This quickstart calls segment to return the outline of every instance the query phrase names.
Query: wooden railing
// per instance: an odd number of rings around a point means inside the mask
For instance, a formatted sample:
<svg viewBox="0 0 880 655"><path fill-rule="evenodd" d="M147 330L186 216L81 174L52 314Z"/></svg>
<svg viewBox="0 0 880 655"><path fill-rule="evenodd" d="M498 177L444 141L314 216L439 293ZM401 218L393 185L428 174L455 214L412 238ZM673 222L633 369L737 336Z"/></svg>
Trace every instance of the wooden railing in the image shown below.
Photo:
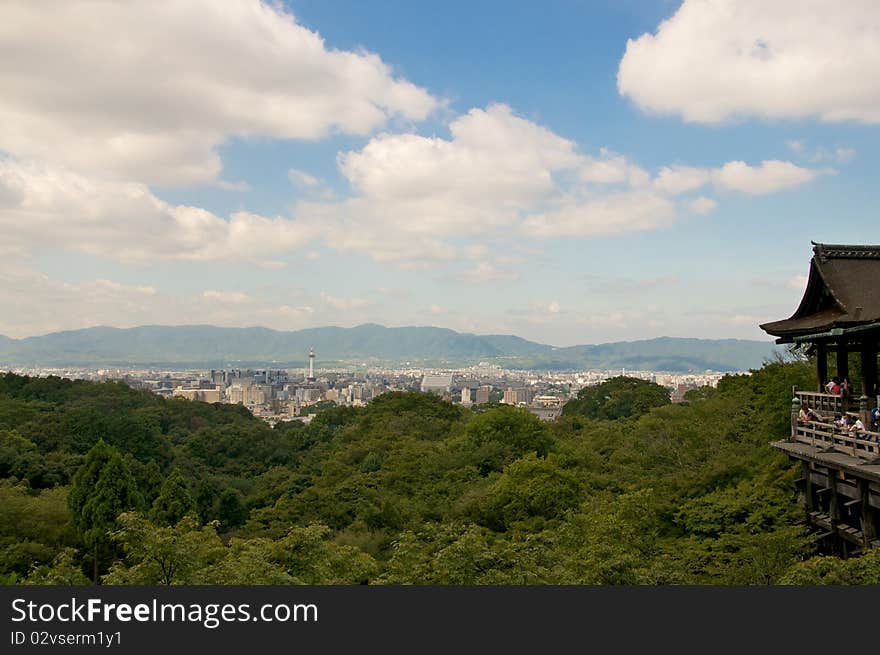
<svg viewBox="0 0 880 655"><path fill-rule="evenodd" d="M797 391L796 393L801 402L802 407L829 414L840 414L847 410L847 399L843 395L801 391Z"/></svg>
<svg viewBox="0 0 880 655"><path fill-rule="evenodd" d="M862 430L850 432L846 429L831 423L816 421L797 421L795 436L796 441L812 445L817 448L828 448L845 454L872 462L880 459L880 433Z"/></svg>

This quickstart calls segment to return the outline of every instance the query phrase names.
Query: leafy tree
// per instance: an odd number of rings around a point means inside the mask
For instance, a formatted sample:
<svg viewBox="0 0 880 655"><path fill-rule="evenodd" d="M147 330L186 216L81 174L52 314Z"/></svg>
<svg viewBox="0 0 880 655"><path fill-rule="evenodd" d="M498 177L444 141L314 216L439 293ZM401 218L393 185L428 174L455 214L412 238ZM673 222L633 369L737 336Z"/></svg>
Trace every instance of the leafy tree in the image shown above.
<svg viewBox="0 0 880 655"><path fill-rule="evenodd" d="M580 415L591 419L612 420L642 415L652 408L670 404L669 392L665 387L645 380L622 376L610 379L598 385L585 387L579 391L577 399L568 402L563 408L563 415Z"/></svg>
<svg viewBox="0 0 880 655"><path fill-rule="evenodd" d="M858 557L845 560L830 556L813 557L802 562L793 565L781 578L779 582L786 585L880 585L880 549L875 548Z"/></svg>
<svg viewBox="0 0 880 655"><path fill-rule="evenodd" d="M119 528L112 535L115 542L120 545L125 554L125 562L117 562L102 580L104 584L119 585L160 585L197 584L200 579L199 572L221 559L225 553L225 549L213 526L200 527L193 516L187 516L172 526L156 526L137 513L129 512L119 516Z"/></svg>
<svg viewBox="0 0 880 655"><path fill-rule="evenodd" d="M503 405L475 414L467 425L461 447L469 452L469 457L477 466L482 476L493 471L501 471L505 465L526 454L534 453L542 457L550 450L553 440L546 425L525 409Z"/></svg>
<svg viewBox="0 0 880 655"><path fill-rule="evenodd" d="M109 533L117 527L116 518L125 511L139 507L142 501L135 482L118 451L100 440L89 452L83 464L75 476L68 500L74 523L86 546L93 552L93 580L97 585L100 556L111 544Z"/></svg>
<svg viewBox="0 0 880 655"><path fill-rule="evenodd" d="M57 554L51 563L34 567L24 581L25 585L43 585L64 586L87 585L91 582L82 572L76 562L76 551L72 548L65 548Z"/></svg>
<svg viewBox="0 0 880 655"><path fill-rule="evenodd" d="M190 493L188 484L186 480L178 469L174 469L162 485L158 496L154 502L150 514L150 519L160 525L174 525L187 515L191 513L196 513L196 504Z"/></svg>
<svg viewBox="0 0 880 655"><path fill-rule="evenodd" d="M218 516L221 526L227 530L241 525L248 519L248 511L241 502L241 494L234 489L226 489L219 497Z"/></svg>
<svg viewBox="0 0 880 655"><path fill-rule="evenodd" d="M24 483L13 484L9 481L0 481L0 573L13 572L22 577L26 576L32 567L49 563L60 550L77 544L76 536L72 528L66 502L67 490L63 488L38 491L31 490Z"/></svg>
<svg viewBox="0 0 880 655"><path fill-rule="evenodd" d="M565 511L577 505L580 499L580 483L574 475L560 468L557 457L549 456L541 460L534 453L507 466L498 480L492 485L484 501L481 514L486 525L496 530L505 530L516 524L537 519L547 520L562 516Z"/></svg>

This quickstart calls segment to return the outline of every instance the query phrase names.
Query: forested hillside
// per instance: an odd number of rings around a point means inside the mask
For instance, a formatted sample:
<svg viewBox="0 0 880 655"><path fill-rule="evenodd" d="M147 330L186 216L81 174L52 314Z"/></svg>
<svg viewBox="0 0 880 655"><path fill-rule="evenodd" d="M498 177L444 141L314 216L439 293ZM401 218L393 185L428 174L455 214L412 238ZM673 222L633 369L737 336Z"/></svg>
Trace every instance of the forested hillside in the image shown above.
<svg viewBox="0 0 880 655"><path fill-rule="evenodd" d="M337 408L321 411L308 427L294 422L270 428L240 407L164 399L123 386L0 374L0 578L8 584L329 584L673 584L880 583L880 553L846 561L815 556L793 494L794 467L767 444L787 433L791 384L810 386L810 365L773 363L750 375L726 377L715 390L696 390L687 405L666 405L648 388L613 379L601 397L621 399L605 405L586 393L554 424L544 424L522 409L490 405L467 411L429 395L390 393L361 409Z"/></svg>

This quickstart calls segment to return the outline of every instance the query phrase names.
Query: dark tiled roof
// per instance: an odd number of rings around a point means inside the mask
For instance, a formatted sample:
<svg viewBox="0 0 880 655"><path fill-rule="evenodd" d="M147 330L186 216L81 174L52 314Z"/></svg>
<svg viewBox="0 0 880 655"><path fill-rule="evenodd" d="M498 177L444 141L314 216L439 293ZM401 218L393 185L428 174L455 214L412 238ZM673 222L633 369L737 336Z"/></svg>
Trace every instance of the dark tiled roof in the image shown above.
<svg viewBox="0 0 880 655"><path fill-rule="evenodd" d="M788 319L762 324L761 328L772 335L780 337L791 337L841 328L865 325L876 322L880 325L880 245L835 245L814 243L814 255L811 261L807 287L800 304L794 314Z"/></svg>

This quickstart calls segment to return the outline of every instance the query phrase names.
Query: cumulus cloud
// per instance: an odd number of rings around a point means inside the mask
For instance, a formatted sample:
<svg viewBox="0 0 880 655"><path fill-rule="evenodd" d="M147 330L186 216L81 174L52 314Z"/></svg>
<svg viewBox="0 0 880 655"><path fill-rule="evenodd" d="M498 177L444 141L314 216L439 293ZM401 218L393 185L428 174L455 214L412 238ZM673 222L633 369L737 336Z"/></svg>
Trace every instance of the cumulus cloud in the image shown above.
<svg viewBox="0 0 880 655"><path fill-rule="evenodd" d="M572 202L558 210L531 215L523 221L521 228L524 233L538 237L582 237L611 235L655 229L672 223L676 217L675 206L667 197L652 191L638 191L613 194Z"/></svg>
<svg viewBox="0 0 880 655"><path fill-rule="evenodd" d="M580 177L582 181L608 185L626 183L634 187L646 185L650 179L650 175L646 171L623 156L601 147L599 158L586 157L580 169Z"/></svg>
<svg viewBox="0 0 880 655"><path fill-rule="evenodd" d="M346 215L381 219L401 232L423 235L474 234L512 221L518 212L544 201L555 192L553 172L576 167L582 159L575 151L575 144L532 122L516 116L508 106L496 104L484 109L473 109L450 124L451 140L412 134L384 134L374 138L361 150L344 153L339 157L340 170L356 191L357 197L341 208Z"/></svg>
<svg viewBox="0 0 880 655"><path fill-rule="evenodd" d="M258 0L189 0L110 2L83 0L51 3L11 0L0 5L0 38L4 53L0 61L0 148L20 158L32 158L72 167L78 171L166 185L182 185L215 180L223 167L215 148L231 136L262 136L285 139L314 139L336 131L365 136L394 118L423 120L439 103L427 91L395 76L391 68L375 54L328 49L320 35L301 25L277 3Z"/></svg>
<svg viewBox="0 0 880 655"><path fill-rule="evenodd" d="M270 218L246 212L235 212L227 220L199 207L169 204L157 197L144 184L87 177L63 169L0 157L0 228L7 244L23 252L58 246L124 261L140 261L170 259L196 261L262 260L267 254L294 251L312 238L318 228L280 217Z"/></svg>
<svg viewBox="0 0 880 655"><path fill-rule="evenodd" d="M688 202L687 207L690 212L697 215L706 215L712 212L717 206L717 202L710 198L704 196L700 196Z"/></svg>
<svg viewBox="0 0 880 655"><path fill-rule="evenodd" d="M710 181L711 172L705 169L678 165L662 167L653 183L654 187L663 192L675 195L699 189Z"/></svg>
<svg viewBox="0 0 880 655"><path fill-rule="evenodd" d="M740 192L751 195L761 195L790 189L812 181L819 175L833 171L825 169L821 170L801 167L788 161L772 160L765 160L754 166L738 160L728 162L717 168L700 168L684 166L668 166L661 169L653 181L653 188L666 194L675 195L695 191L709 184L720 190ZM695 213L708 213L718 204L707 198L701 198L690 202L688 206Z"/></svg>
<svg viewBox="0 0 880 655"><path fill-rule="evenodd" d="M625 156L602 147L595 155L579 152L577 144L519 116L504 104L493 104L484 109L475 108L451 121L449 139L411 134L379 134L360 149L338 155L339 170L350 183L353 193L347 200L332 202L300 201L294 209L298 217L327 227L326 243L336 250L364 253L378 261L409 268L424 268L440 262L467 258L483 262L458 276L465 280L498 279L499 273L486 261L486 246L460 243L462 239L510 233L549 238L602 236L657 229L673 224L684 212L700 216L710 213L718 203L705 195L675 203L672 197L692 193L710 184L719 190L757 195L791 188L810 181L821 172L772 159L753 166L736 160L713 169L678 164L662 167L655 176Z"/></svg>
<svg viewBox="0 0 880 655"><path fill-rule="evenodd" d="M646 110L680 115L687 121L714 123L742 115L769 118L817 117L826 121L855 121L873 124L880 122L880 77L875 73L880 56L880 15L875 0L852 0L843 4L818 0L717 0L711 1L685 0L673 16L659 25L656 32L629 40L618 70L618 91Z"/></svg>
<svg viewBox="0 0 880 655"><path fill-rule="evenodd" d="M815 179L822 171L799 167L788 161L768 160L755 167L749 165L742 161L732 161L725 164L719 169L713 172L713 182L722 189L737 191L751 195L760 195L789 189L802 185Z"/></svg>
<svg viewBox="0 0 880 655"><path fill-rule="evenodd" d="M408 134L383 134L372 138L364 148L339 155L339 169L354 191L350 199L335 203L299 202L295 213L315 223L334 226L327 234L328 245L339 250L365 253L375 259L408 268L417 268L458 258L484 259L486 250L481 246L455 246L452 239L512 231L538 236L591 236L649 229L674 221L674 204L651 186L651 174L624 156L602 148L596 156L579 153L576 144L531 121L518 116L505 104L493 104L484 109L473 109L451 122L449 139ZM486 261L463 275L475 280L499 275Z"/></svg>

